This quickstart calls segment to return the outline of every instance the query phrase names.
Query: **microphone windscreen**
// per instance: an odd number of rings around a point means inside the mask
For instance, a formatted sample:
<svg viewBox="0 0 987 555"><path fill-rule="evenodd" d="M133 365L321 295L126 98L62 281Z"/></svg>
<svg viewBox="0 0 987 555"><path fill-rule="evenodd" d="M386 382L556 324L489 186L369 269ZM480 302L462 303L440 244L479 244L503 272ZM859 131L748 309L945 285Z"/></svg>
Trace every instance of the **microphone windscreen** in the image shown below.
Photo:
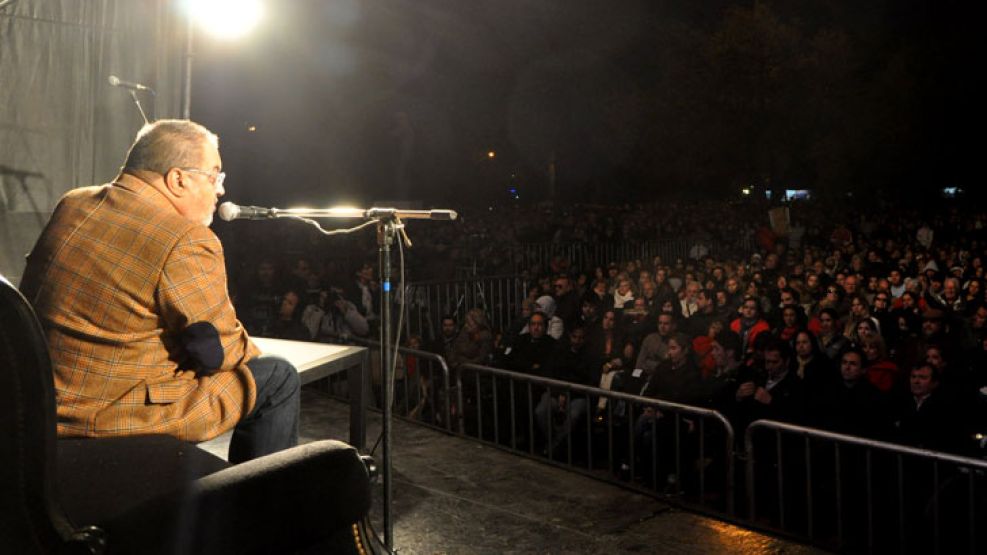
<svg viewBox="0 0 987 555"><path fill-rule="evenodd" d="M120 80L117 76L113 75L108 76L108 81L111 86L118 86L120 82Z"/></svg>
<svg viewBox="0 0 987 555"><path fill-rule="evenodd" d="M221 219L225 221L231 221L237 218L240 213L240 207L231 202L224 202L218 206L218 214Z"/></svg>

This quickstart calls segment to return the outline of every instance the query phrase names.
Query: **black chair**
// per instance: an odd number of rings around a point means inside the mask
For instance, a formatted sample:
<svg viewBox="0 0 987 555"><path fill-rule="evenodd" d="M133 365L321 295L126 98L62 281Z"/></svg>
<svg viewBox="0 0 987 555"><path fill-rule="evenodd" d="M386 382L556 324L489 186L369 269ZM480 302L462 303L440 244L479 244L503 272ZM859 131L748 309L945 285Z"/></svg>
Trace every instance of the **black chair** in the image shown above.
<svg viewBox="0 0 987 555"><path fill-rule="evenodd" d="M98 439L57 439L53 377L45 335L29 302L0 275L0 426L4 431L0 456L0 551L11 553L285 553L318 549L322 552L368 552L373 546L360 534L371 503L369 470L355 449L338 441L318 441L234 466L193 445L168 436L144 436Z"/></svg>

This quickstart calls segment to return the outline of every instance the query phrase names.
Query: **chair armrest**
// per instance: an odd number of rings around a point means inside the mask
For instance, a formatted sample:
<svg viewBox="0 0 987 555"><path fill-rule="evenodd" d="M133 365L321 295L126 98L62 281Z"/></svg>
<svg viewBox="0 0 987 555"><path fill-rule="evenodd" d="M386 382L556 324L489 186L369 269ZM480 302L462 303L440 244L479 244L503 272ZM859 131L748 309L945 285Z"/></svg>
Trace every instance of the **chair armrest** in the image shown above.
<svg viewBox="0 0 987 555"><path fill-rule="evenodd" d="M249 553L289 552L322 542L361 519L369 512L371 496L368 472L356 449L342 442L326 440L306 444L231 467L194 481L186 491L152 500L105 526L109 552Z"/></svg>

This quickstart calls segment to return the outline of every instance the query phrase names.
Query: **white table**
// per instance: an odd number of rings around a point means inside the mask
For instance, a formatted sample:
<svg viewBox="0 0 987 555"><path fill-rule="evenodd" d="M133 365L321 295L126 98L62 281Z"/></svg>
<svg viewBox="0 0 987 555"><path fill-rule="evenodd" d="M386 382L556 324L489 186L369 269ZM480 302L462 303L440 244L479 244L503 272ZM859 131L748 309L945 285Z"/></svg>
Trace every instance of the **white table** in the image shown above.
<svg viewBox="0 0 987 555"><path fill-rule="evenodd" d="M309 383L347 369L348 390L350 397L350 444L360 450L365 449L366 431L366 411L369 395L368 351L362 347L258 337L250 338L265 354L272 354L282 356L294 365L298 371L301 384Z"/></svg>

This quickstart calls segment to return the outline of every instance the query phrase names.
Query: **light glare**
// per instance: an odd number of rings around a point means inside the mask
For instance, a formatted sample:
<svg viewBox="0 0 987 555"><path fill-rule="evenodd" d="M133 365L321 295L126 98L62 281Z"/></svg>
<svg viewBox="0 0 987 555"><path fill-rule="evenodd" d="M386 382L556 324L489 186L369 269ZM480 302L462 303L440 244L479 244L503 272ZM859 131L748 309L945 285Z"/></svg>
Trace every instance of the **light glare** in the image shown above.
<svg viewBox="0 0 987 555"><path fill-rule="evenodd" d="M234 39L242 36L254 28L263 15L263 7L260 0L195 0L188 3L190 16L199 27L212 36L223 39Z"/></svg>

